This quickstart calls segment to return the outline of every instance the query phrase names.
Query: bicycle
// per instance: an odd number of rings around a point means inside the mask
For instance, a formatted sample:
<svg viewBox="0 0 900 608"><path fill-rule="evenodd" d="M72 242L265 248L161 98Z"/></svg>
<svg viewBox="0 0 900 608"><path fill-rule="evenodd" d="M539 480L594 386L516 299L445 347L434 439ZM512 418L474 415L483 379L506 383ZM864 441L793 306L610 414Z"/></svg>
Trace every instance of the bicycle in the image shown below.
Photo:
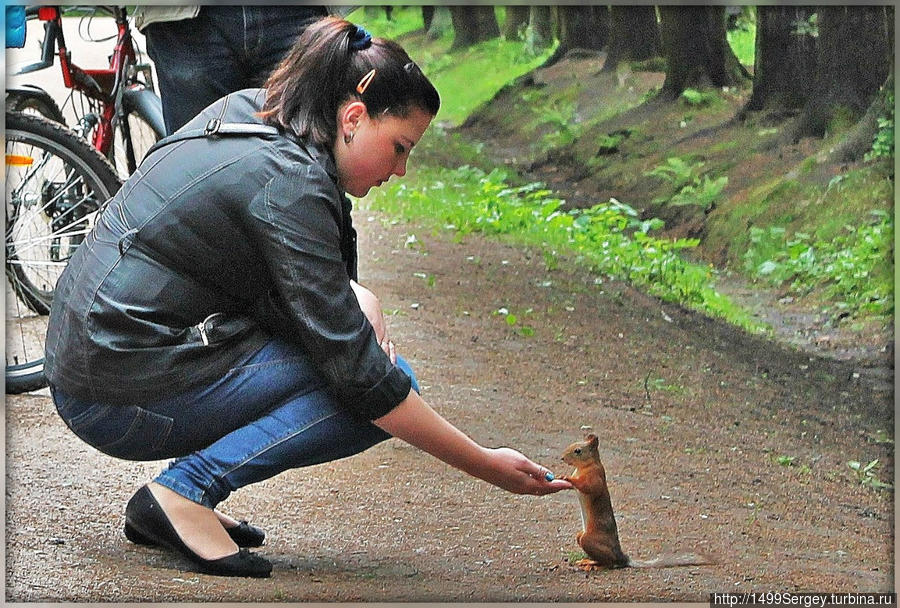
<svg viewBox="0 0 900 608"><path fill-rule="evenodd" d="M17 70L16 75L29 74L52 66L58 55L64 86L71 90L61 108L44 89L31 85L14 87L7 91L7 109L14 111L31 110L48 118L62 122L65 109L75 116L75 130L112 162L123 180L133 172L148 149L165 135L161 101L154 91L152 72L149 64L139 62L128 18L127 8L118 6L72 7L66 9L56 6L37 6L26 9L26 18L32 20L36 18L44 23L44 38L41 45L41 60ZM62 17L64 10L88 11L88 16L81 18L88 21L88 41L104 42L90 37L90 22L97 13L112 15L116 26L115 45L107 67L96 69L81 68L73 61L65 40Z"/></svg>
<svg viewBox="0 0 900 608"><path fill-rule="evenodd" d="M107 201L121 187L121 181L110 162L83 139L58 123L39 116L6 111L6 224L6 393L19 393L46 387L44 371L44 340L49 312L56 283L71 256L93 227L95 220Z"/></svg>

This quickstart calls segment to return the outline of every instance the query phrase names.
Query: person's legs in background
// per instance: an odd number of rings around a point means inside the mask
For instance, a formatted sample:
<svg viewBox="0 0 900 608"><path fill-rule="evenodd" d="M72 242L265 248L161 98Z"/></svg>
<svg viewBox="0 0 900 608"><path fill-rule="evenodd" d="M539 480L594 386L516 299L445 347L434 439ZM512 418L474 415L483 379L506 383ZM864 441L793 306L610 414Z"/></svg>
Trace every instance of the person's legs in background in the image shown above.
<svg viewBox="0 0 900 608"><path fill-rule="evenodd" d="M195 19L153 23L144 30L149 57L155 62L167 133L172 133L190 120L206 107L226 94L246 88L262 86L271 71L281 60L310 21L328 13L323 7L303 6L283 7L243 6L203 6Z"/></svg>

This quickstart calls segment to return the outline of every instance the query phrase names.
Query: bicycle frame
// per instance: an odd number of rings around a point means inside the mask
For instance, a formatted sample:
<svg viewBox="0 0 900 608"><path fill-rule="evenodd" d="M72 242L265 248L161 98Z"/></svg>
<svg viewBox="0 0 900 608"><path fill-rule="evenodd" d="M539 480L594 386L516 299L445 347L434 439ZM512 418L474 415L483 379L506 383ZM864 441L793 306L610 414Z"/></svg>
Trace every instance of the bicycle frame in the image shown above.
<svg viewBox="0 0 900 608"><path fill-rule="evenodd" d="M149 87L153 88L150 65L138 65L130 28L127 19L127 10L123 7L106 7L114 16L117 29L116 42L108 67L96 69L81 68L71 61L71 53L67 48L62 26L62 14L59 6L43 6L27 9L32 15L36 12L38 19L44 22L45 36L43 43L41 61L24 67L17 74L23 74L53 66L54 56L58 56L65 86L100 103L100 116L84 116L87 124L79 125L85 133L95 127L91 144L104 156L108 155L114 140L114 127L124 90L123 84L133 80L138 72L142 73Z"/></svg>

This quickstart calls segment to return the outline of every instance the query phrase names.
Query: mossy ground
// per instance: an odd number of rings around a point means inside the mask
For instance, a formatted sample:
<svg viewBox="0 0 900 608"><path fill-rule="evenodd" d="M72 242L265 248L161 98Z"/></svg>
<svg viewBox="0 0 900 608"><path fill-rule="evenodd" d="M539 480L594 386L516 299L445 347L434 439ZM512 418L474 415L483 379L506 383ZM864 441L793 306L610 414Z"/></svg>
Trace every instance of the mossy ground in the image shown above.
<svg viewBox="0 0 900 608"><path fill-rule="evenodd" d="M744 267L752 229L784 228L787 238L796 233L811 234L815 239L830 240L872 220L871 211L894 212L893 159L842 163L830 153L852 125L837 127L826 139L808 138L786 145L783 136L792 119L752 113L742 121L735 118L746 103L750 90L737 88L703 91L701 105L688 100L664 101L656 95L664 80L664 73L621 67L615 72L603 72L603 55L590 57L574 56L546 69L539 69L504 89L454 134L483 144L482 159L516 168L524 180L543 180L572 206L586 207L615 198L643 212L644 216L665 219L664 233L673 237L697 237L701 244L690 253L700 261L712 263L731 280L750 279ZM647 174L673 157L699 166L698 173L710 181L727 176L727 185L711 205L672 205L672 182ZM791 297L792 304L806 306L813 312L829 303L820 289ZM890 334L893 320L884 316L873 319L860 312L853 323L879 326ZM892 254L877 272L880 280L890 281L894 267ZM568 121L564 130L560 126L564 115Z"/></svg>

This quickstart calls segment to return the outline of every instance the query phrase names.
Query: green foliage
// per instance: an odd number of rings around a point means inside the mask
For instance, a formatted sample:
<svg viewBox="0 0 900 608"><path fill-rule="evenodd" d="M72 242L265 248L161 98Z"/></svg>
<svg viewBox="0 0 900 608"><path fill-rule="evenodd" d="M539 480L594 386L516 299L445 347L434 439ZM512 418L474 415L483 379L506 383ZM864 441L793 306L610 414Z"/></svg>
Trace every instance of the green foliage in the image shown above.
<svg viewBox="0 0 900 608"><path fill-rule="evenodd" d="M800 21L793 22L794 28L793 34L797 35L808 35L815 38L819 36L818 21L818 13L813 13L806 20Z"/></svg>
<svg viewBox="0 0 900 608"><path fill-rule="evenodd" d="M854 471L860 484L868 486L874 489L894 490L892 484L881 481L875 473L874 469L879 466L879 460L875 459L864 465L859 461L849 461L847 464L850 469Z"/></svg>
<svg viewBox="0 0 900 608"><path fill-rule="evenodd" d="M587 209L564 209L564 203L538 182L515 187L508 183L506 173L497 168L489 173L473 167L465 166L457 169L438 167L422 167L403 183L389 184L367 196L368 205L392 215L408 218L428 218L437 225L460 235L476 232L503 236L521 244L540 247L542 251L574 254L580 262L599 275L599 283L605 278L627 281L665 300L678 302L716 316L721 316L750 330L760 330L759 326L711 287L711 267L687 263L680 253L699 244L696 239L662 239L649 234L663 225L660 219L642 219L635 209L614 199Z"/></svg>
<svg viewBox="0 0 900 608"><path fill-rule="evenodd" d="M598 137L597 142L597 150L596 154L600 156L617 153L621 144L630 137L632 131L628 130L620 130L607 134L603 134Z"/></svg>
<svg viewBox="0 0 900 608"><path fill-rule="evenodd" d="M696 205L700 207L705 211L712 209L728 182L728 176L723 176L713 179L705 175L679 190L668 202L669 206L681 206Z"/></svg>
<svg viewBox="0 0 900 608"><path fill-rule="evenodd" d="M348 20L363 26L375 36L391 39L395 39L425 27L420 7L393 7L390 20L387 17L387 13L382 6L366 6L354 10L347 16Z"/></svg>
<svg viewBox="0 0 900 608"><path fill-rule="evenodd" d="M887 115L878 118L878 125L879 129L874 138L871 151L866 154L864 158L867 161L879 158L894 158L894 93L891 89L884 92L888 111Z"/></svg>
<svg viewBox="0 0 900 608"><path fill-rule="evenodd" d="M552 96L542 89L535 89L522 92L522 99L528 109L518 119L528 133L542 130L547 132L541 137L543 151L568 146L581 134L582 127L575 123L576 104L573 99Z"/></svg>
<svg viewBox="0 0 900 608"><path fill-rule="evenodd" d="M852 316L862 312L889 316L893 311L893 276L885 267L885 260L893 260L893 245L894 235L892 214L882 211L872 211L876 221L860 227L846 225L843 233L830 240L814 240L808 233L796 232L788 239L785 229L780 227L761 228L752 227L750 231L751 244L744 256L746 270L751 277L777 285L788 284L792 292L802 295L821 288L827 296L837 300L836 307Z"/></svg>
<svg viewBox="0 0 900 608"><path fill-rule="evenodd" d="M719 100L718 94L714 91L701 91L691 88L687 88L682 92L681 97L686 105L697 108L710 106L715 102Z"/></svg>
<svg viewBox="0 0 900 608"><path fill-rule="evenodd" d="M680 157L668 157L664 164L660 165L649 171L645 172L644 176L653 177L658 177L670 183L674 191L678 192L684 187L690 184L700 176L701 170L705 163L701 162L692 162Z"/></svg>
<svg viewBox="0 0 900 608"><path fill-rule="evenodd" d="M702 174L703 162L691 162L680 157L668 157L666 162L645 173L646 176L659 177L670 183L672 187L672 194L654 199L653 203L665 203L672 206L681 206L696 205L707 211L714 207L721 194L728 182L728 177L722 176L714 179Z"/></svg>
<svg viewBox="0 0 900 608"><path fill-rule="evenodd" d="M740 63L746 66L753 66L755 62L755 50L756 28L755 20L747 19L742 17L738 21L738 28L727 30L727 39L735 55L738 59Z"/></svg>
<svg viewBox="0 0 900 608"><path fill-rule="evenodd" d="M448 53L441 45L422 52L422 57L416 59L423 71L441 94L442 103L436 120L456 125L461 124L475 109L492 98L503 86L540 65L552 53L552 48L537 54L527 52L521 42L498 38L477 44L455 53Z"/></svg>
<svg viewBox="0 0 900 608"><path fill-rule="evenodd" d="M506 325L512 329L518 334L523 337L532 337L535 333L532 326L523 324L519 322L519 317L515 314L511 312L505 307L501 307L492 314L500 316L505 320ZM533 310L529 309L523 314L530 314Z"/></svg>

